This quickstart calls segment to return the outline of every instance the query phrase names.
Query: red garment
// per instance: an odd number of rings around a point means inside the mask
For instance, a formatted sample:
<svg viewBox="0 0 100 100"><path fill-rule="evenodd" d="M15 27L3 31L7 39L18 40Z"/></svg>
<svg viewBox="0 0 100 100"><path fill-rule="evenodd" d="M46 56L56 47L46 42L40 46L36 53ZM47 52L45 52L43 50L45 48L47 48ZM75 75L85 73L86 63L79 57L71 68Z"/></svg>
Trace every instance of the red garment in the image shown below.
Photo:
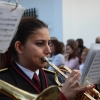
<svg viewBox="0 0 100 100"><path fill-rule="evenodd" d="M60 100L68 100L62 92L60 92L61 98Z"/></svg>

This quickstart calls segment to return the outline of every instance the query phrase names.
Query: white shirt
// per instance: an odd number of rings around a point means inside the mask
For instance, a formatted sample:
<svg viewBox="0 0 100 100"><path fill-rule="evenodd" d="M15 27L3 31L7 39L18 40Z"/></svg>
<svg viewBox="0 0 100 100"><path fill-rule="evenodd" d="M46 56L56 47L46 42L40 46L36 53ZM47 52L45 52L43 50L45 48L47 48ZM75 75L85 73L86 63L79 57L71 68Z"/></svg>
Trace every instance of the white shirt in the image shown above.
<svg viewBox="0 0 100 100"><path fill-rule="evenodd" d="M82 74L83 70L84 64L83 62L79 67L79 69L81 72Z"/></svg>
<svg viewBox="0 0 100 100"><path fill-rule="evenodd" d="M34 73L38 74L36 75L39 76L39 70L37 70L34 72L30 70L25 68L16 62L16 63L21 70L32 80Z"/></svg>

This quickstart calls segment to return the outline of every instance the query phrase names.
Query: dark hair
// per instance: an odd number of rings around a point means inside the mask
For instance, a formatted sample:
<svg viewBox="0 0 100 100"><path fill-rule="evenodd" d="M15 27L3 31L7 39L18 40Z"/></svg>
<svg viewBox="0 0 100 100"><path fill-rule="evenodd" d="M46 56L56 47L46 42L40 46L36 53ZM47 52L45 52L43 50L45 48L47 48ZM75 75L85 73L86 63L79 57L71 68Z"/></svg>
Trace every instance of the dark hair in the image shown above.
<svg viewBox="0 0 100 100"><path fill-rule="evenodd" d="M55 37L50 37L50 40L59 40Z"/></svg>
<svg viewBox="0 0 100 100"><path fill-rule="evenodd" d="M59 42L61 43L62 53L63 55L65 52L65 46L63 42Z"/></svg>
<svg viewBox="0 0 100 100"><path fill-rule="evenodd" d="M15 35L12 41L11 40L10 48L11 52L14 57L17 57L17 53L14 46L16 41L20 41L22 45L23 43L23 46L26 42L29 36L33 34L36 34L35 30L36 31L38 29L44 28L42 27L48 28L48 27L45 23L38 19L31 17L33 18L29 17L25 17L24 19L23 17L18 27L17 33Z"/></svg>
<svg viewBox="0 0 100 100"><path fill-rule="evenodd" d="M79 62L80 64L80 59L78 55L78 49L76 43L76 41L71 41L69 42L68 42L66 46L70 46L73 50L73 52L70 56L69 54L69 59L67 60L71 60L70 59L78 57L79 58Z"/></svg>
<svg viewBox="0 0 100 100"><path fill-rule="evenodd" d="M67 43L76 41L73 39L69 39L68 38Z"/></svg>
<svg viewBox="0 0 100 100"><path fill-rule="evenodd" d="M62 54L63 50L61 42L57 41L59 40L54 39L52 40L51 41L51 42L54 46L55 47L55 51L54 55L56 55L60 53Z"/></svg>
<svg viewBox="0 0 100 100"><path fill-rule="evenodd" d="M81 48L82 48L84 43L83 44L83 39L79 39L75 40L78 41L78 47Z"/></svg>

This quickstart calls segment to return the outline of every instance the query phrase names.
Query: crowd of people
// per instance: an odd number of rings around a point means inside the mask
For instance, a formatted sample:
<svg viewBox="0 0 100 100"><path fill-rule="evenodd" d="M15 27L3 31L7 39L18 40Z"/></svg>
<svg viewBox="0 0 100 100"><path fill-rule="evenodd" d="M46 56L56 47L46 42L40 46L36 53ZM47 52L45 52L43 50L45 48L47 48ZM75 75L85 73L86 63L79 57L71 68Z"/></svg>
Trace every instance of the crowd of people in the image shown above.
<svg viewBox="0 0 100 100"><path fill-rule="evenodd" d="M27 18L22 18L17 31L11 42L10 46L8 50L5 54L0 55L1 58L0 59L0 67L3 68L7 67L8 69L1 72L0 73L0 79L5 81L21 89L34 94L38 94L42 92L42 91L50 86L55 85L57 85L54 74L55 69L48 65L47 67L47 62L42 58L45 57L51 57L51 62L55 64L58 68L59 67L64 65L68 67L73 71L71 73L65 81L61 89L60 96L61 97L60 100L73 100L73 99L76 95L76 94L90 89L94 87L92 86L88 86L90 87L84 86L80 86L78 83L79 80L81 76L81 74L80 72L84 66L81 64L84 64L86 57L88 53L88 49L83 45L83 41L82 39L72 40L74 39L69 39L67 42L66 46L56 38L50 38L49 30L47 25L42 21L38 19L29 17L31 18L25 17ZM3 94L1 93L0 93L0 100L12 100ZM45 67L49 70L45 70L44 68ZM5 60L4 62L2 58L6 59ZM48 71L51 70L53 71ZM36 79L37 76L37 81Z"/></svg>
<svg viewBox="0 0 100 100"><path fill-rule="evenodd" d="M82 69L83 69L86 58L89 51L89 47L88 49L85 45L84 47L84 42L82 38L79 38L75 40L73 39L68 39L66 45L62 47L63 50L64 48L64 51L61 55L63 56L61 57L65 59L62 59L63 61L63 63L60 63L61 61L61 59L59 56L58 59L55 60L55 62L53 62L53 59L51 60L53 64L54 63L57 67L63 66L61 65L64 65L70 68L71 70L76 69L81 71L82 73ZM50 44L51 51L50 55L52 55L52 46L51 48L52 44L52 41L58 41L60 44L60 40L59 42L56 37L54 38L53 36L54 40L52 38L51 41L51 46ZM60 45L62 44L57 45L57 44L53 46L53 49L57 50L61 49L61 46ZM95 43L100 43L100 37L98 37L95 39ZM50 67L47 69L51 70L53 68L50 69ZM50 59L50 57L53 58L53 56L49 56Z"/></svg>

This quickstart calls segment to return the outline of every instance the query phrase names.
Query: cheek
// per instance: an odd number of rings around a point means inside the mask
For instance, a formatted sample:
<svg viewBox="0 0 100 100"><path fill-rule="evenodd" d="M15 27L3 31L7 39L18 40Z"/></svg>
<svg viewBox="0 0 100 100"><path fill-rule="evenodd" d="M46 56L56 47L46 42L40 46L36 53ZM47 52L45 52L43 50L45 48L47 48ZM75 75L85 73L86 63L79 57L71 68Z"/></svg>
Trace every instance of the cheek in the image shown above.
<svg viewBox="0 0 100 100"><path fill-rule="evenodd" d="M73 52L73 50L70 50L69 53L72 54Z"/></svg>
<svg viewBox="0 0 100 100"><path fill-rule="evenodd" d="M84 60L84 57L81 59Z"/></svg>
<svg viewBox="0 0 100 100"><path fill-rule="evenodd" d="M67 53L69 53L67 49L66 52Z"/></svg>
<svg viewBox="0 0 100 100"><path fill-rule="evenodd" d="M85 57L83 57L82 60L83 63L85 61Z"/></svg>
<svg viewBox="0 0 100 100"><path fill-rule="evenodd" d="M84 61L86 58L87 57L84 57Z"/></svg>
<svg viewBox="0 0 100 100"><path fill-rule="evenodd" d="M39 55L40 57L41 52L39 51L42 51L38 48L30 46L27 46L25 50L25 52L27 55L27 56L32 58L33 59L38 57Z"/></svg>

